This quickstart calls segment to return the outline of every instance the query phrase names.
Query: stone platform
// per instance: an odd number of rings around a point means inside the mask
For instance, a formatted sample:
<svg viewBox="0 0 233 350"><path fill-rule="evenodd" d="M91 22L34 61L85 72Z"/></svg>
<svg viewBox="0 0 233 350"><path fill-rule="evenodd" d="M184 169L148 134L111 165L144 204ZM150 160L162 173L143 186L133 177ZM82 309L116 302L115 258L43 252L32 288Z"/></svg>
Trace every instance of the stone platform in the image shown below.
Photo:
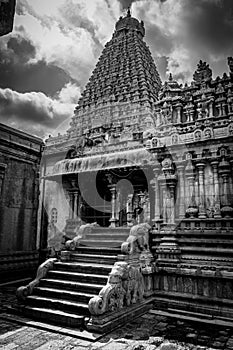
<svg viewBox="0 0 233 350"><path fill-rule="evenodd" d="M16 301L15 295L16 287L0 287L0 301L1 305L0 320L0 348L6 350L13 349L32 350L36 349L45 350L75 349L82 350L97 350L101 349L106 350L200 350L220 349L227 350L233 350L233 328L229 326L223 325L204 324L200 322L187 320L185 318L166 316L165 314L151 311L139 317L119 328L94 340L81 339L70 330L63 328L58 331L54 325L53 330L49 324L47 328L42 328L42 324L38 322L37 325L30 320L10 315L7 311L7 307Z"/></svg>

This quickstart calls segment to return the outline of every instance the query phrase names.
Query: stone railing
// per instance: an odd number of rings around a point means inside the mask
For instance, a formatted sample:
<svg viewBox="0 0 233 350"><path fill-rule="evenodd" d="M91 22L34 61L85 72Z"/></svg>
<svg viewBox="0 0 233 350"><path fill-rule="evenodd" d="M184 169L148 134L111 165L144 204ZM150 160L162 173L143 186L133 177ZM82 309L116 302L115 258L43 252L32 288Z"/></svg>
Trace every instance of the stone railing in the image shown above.
<svg viewBox="0 0 233 350"><path fill-rule="evenodd" d="M42 278L45 278L48 272L48 271L52 269L54 264L57 260L56 258L51 258L47 260L38 267L36 278L32 281L26 286L22 286L17 289L16 294L17 298L22 301L26 299L26 297L32 294L34 289L39 283Z"/></svg>
<svg viewBox="0 0 233 350"><path fill-rule="evenodd" d="M126 241L122 243L121 250L122 254L118 255L118 261L114 265L109 275L107 283L101 290L98 296L91 298L89 302L89 310L92 316L90 324L98 329L98 324L103 324L104 322L103 318L105 317L106 322L111 318L116 318L124 313L127 314L127 311L134 306L140 309L140 305L145 306L145 298L151 296L153 292L153 275L155 268L154 269L153 257L149 250L149 232L151 228L148 224L139 224L132 227L129 235Z"/></svg>
<svg viewBox="0 0 233 350"><path fill-rule="evenodd" d="M116 262L113 267L111 272L109 275L107 284L101 290L98 296L93 297L89 302L89 310L92 315L101 315L108 312L114 312L119 311L125 307L126 307L141 301L143 299L144 289L143 277L141 271L140 266L132 266L126 262Z"/></svg>

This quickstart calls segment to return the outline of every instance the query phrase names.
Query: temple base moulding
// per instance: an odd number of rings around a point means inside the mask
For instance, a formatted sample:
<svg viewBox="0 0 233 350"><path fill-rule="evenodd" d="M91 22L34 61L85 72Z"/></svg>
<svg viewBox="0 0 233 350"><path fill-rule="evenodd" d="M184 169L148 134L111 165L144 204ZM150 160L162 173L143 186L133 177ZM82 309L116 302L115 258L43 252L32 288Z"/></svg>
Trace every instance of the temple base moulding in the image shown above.
<svg viewBox="0 0 233 350"><path fill-rule="evenodd" d="M147 312L152 307L153 297L147 299L145 299L139 304L135 304L130 306L127 308L112 314L112 313L108 315L104 314L103 316L97 316L99 317L92 316L86 326L88 331L92 331L96 332L101 333L109 332L117 327L122 325L134 319Z"/></svg>

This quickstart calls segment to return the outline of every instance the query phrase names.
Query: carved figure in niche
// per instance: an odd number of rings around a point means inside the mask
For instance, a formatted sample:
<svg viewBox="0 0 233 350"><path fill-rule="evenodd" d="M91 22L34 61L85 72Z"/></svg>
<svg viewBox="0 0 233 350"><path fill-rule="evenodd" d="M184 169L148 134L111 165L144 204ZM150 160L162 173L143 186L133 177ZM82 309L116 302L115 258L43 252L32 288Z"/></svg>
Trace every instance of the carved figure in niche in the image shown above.
<svg viewBox="0 0 233 350"><path fill-rule="evenodd" d="M158 139L157 138L153 138L152 141L152 145L153 147L157 147L158 145Z"/></svg>
<svg viewBox="0 0 233 350"><path fill-rule="evenodd" d="M228 131L230 135L233 135L233 124L230 124L228 128Z"/></svg>
<svg viewBox="0 0 233 350"><path fill-rule="evenodd" d="M195 140L200 140L201 138L201 132L202 131L198 130L196 132L195 130L194 137Z"/></svg>
<svg viewBox="0 0 233 350"><path fill-rule="evenodd" d="M202 117L207 118L208 118L209 115L208 102L206 101L202 103Z"/></svg>
<svg viewBox="0 0 233 350"><path fill-rule="evenodd" d="M172 122L172 106L167 104L166 102L165 102L161 111L161 115L163 123L164 125L168 124Z"/></svg>
<svg viewBox="0 0 233 350"><path fill-rule="evenodd" d="M164 213L163 218L165 223L169 223L171 222L172 206L172 199L171 194L169 190L168 190L163 194L165 194L164 205Z"/></svg>
<svg viewBox="0 0 233 350"><path fill-rule="evenodd" d="M202 107L201 103L198 103L197 108L197 119L201 119L202 117Z"/></svg>
<svg viewBox="0 0 233 350"><path fill-rule="evenodd" d="M204 137L207 138L211 138L212 136L211 129L205 129L204 132Z"/></svg>
<svg viewBox="0 0 233 350"><path fill-rule="evenodd" d="M221 148L220 151L220 155L221 157L225 157L227 154L227 152L225 148Z"/></svg>
<svg viewBox="0 0 233 350"><path fill-rule="evenodd" d="M173 135L172 136L172 144L177 144L178 142L178 136L179 135L175 134Z"/></svg>
<svg viewBox="0 0 233 350"><path fill-rule="evenodd" d="M233 58L232 57L228 57L228 65L231 73L233 73Z"/></svg>
<svg viewBox="0 0 233 350"><path fill-rule="evenodd" d="M192 158L192 153L190 152L189 151L186 155L186 160L191 160Z"/></svg>

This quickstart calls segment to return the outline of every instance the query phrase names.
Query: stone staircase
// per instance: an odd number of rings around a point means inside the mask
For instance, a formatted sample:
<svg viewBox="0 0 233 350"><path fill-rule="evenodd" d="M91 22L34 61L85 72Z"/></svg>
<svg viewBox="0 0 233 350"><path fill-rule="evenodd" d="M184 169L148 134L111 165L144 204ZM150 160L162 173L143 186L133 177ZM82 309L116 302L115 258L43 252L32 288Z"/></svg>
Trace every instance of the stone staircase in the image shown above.
<svg viewBox="0 0 233 350"><path fill-rule="evenodd" d="M112 229L96 227L92 232L88 234L80 241L80 245L76 250L71 252L69 262L64 262L58 261L54 263L53 267L34 289L32 295L27 296L23 305L19 303L19 309L26 316L48 322L70 327L83 328L90 315L88 307L88 302L93 296L98 295L101 289L105 286L110 272L114 264L117 260L117 256L120 252L120 247L123 241L127 239L129 232L129 228L116 228Z"/></svg>

